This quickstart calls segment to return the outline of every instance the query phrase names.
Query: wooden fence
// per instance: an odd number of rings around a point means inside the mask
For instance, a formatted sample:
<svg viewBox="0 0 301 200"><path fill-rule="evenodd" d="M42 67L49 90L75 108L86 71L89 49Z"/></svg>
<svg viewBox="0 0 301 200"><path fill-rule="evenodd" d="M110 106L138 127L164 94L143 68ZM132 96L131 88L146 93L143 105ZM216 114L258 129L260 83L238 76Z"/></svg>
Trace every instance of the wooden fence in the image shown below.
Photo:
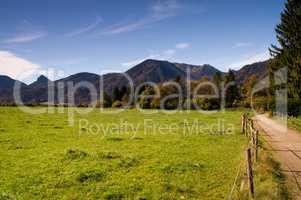
<svg viewBox="0 0 301 200"><path fill-rule="evenodd" d="M254 126L254 122L253 120L249 118L247 114L243 114L242 116L241 123L242 125L241 130L242 134L243 134L247 137L249 141L249 145L248 145L251 151L251 155L253 159L253 162L257 162L258 158L258 151L259 139L258 141L259 132Z"/></svg>
<svg viewBox="0 0 301 200"><path fill-rule="evenodd" d="M238 171L232 188L228 199L232 199L232 195L235 189L235 186L242 193L245 188L245 184L247 181L248 187L248 193L249 191L248 198L254 200L255 198L255 188L254 184L253 173L254 165L258 162L259 132L254 126L254 122L251 118L250 119L248 114L243 114L241 117L241 133L245 135L248 140L248 145L246 150L245 151L245 161L242 163L246 170L240 171L240 167L238 167ZM237 184L238 180L238 176L240 176L240 173L243 173L241 180L241 182Z"/></svg>

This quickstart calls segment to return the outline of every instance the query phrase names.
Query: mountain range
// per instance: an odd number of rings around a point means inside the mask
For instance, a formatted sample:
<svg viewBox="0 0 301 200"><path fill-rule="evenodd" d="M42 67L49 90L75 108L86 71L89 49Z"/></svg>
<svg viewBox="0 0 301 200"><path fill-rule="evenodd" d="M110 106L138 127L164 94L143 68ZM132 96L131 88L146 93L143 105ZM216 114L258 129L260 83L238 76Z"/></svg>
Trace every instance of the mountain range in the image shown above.
<svg viewBox="0 0 301 200"><path fill-rule="evenodd" d="M208 64L202 65L193 65L182 63L174 63L166 61L154 60L148 59L124 72L132 79L134 86L144 82L150 82L159 83L176 79L177 78L185 78L189 76L191 80L196 80L205 76L211 79L216 73L227 74ZM53 81L42 75L34 82L28 85L24 83L19 82L21 86L21 97L24 103L33 102L37 103L47 102L48 96L48 85L49 83L55 87L54 94L55 102L57 99L57 89L60 85L65 88L63 89L65 99L68 96L66 88L68 82L73 82L74 84L85 81L93 85L99 92L100 88L100 80L101 76L96 74L84 72L75 74L59 80ZM237 83L242 84L248 78L253 75L260 79L264 78L267 74L267 61L250 64L243 67L240 70L234 71ZM104 91L109 95L112 95L114 88L117 87L127 86L129 82L127 78L122 73L110 73L102 75ZM14 102L13 93L13 87L18 80L15 80L7 76L0 76L0 103L10 103ZM90 97L89 93L86 89L80 88L75 95L75 104L83 102L88 102Z"/></svg>

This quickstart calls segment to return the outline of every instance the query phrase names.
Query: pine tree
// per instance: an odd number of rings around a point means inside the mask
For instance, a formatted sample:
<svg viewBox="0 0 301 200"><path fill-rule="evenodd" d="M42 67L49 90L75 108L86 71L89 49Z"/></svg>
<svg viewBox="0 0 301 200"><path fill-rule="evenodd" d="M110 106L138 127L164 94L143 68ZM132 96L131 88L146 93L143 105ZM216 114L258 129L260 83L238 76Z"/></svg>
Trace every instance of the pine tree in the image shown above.
<svg viewBox="0 0 301 200"><path fill-rule="evenodd" d="M228 73L225 78L225 81L228 86L227 90L226 91L226 107L230 107L234 106L235 101L239 100L240 96L239 89L236 83L235 82L235 76L234 71L230 69Z"/></svg>
<svg viewBox="0 0 301 200"><path fill-rule="evenodd" d="M104 93L104 97L103 98L104 102L103 103L103 107L111 107L112 105L112 100L110 96L105 92Z"/></svg>
<svg viewBox="0 0 301 200"><path fill-rule="evenodd" d="M119 100L121 100L120 93L120 91L118 87L115 87L113 90L113 97L112 95L113 102Z"/></svg>
<svg viewBox="0 0 301 200"><path fill-rule="evenodd" d="M288 0L285 6L284 10L281 14L281 23L277 25L276 29L276 36L280 46L280 48L273 44L270 50L271 55L276 59L270 64L269 69L271 77L273 76L273 73L279 69L286 67L288 70L287 85L289 98L298 99L301 97L301 41L301 0ZM271 92L274 93L274 91Z"/></svg>
<svg viewBox="0 0 301 200"><path fill-rule="evenodd" d="M221 72L216 72L213 78L213 81L218 90L218 95L220 100L221 94L221 84L223 80Z"/></svg>
<svg viewBox="0 0 301 200"><path fill-rule="evenodd" d="M287 0L284 11L281 14L281 22L277 25L275 30L277 39L280 46L272 45L270 52L274 59L269 65L269 69L270 75L271 85L269 97L269 101L270 109L273 109L275 105L275 94L276 88L279 88L274 79L274 73L278 70L282 68L287 68L287 82L286 86L288 91L288 115L298 115L301 111L301 104L300 100L301 94L301 0Z"/></svg>
<svg viewBox="0 0 301 200"><path fill-rule="evenodd" d="M221 72L216 72L213 78L215 84L217 84L218 88L221 83L222 81L222 76Z"/></svg>
<svg viewBox="0 0 301 200"><path fill-rule="evenodd" d="M127 95L128 91L127 87L125 86L123 86L119 92L120 94L119 95L121 99L122 99L124 95Z"/></svg>

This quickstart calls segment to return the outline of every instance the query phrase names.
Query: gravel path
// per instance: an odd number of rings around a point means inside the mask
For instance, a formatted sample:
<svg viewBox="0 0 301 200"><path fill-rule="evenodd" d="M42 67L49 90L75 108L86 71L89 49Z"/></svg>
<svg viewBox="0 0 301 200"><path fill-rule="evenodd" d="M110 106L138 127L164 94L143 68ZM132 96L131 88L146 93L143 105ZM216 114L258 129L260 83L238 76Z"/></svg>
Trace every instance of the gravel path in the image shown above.
<svg viewBox="0 0 301 200"><path fill-rule="evenodd" d="M273 151L275 157L281 164L283 172L287 175L289 179L292 184L289 185L289 189L293 192L294 199L301 199L301 134L296 131L286 128L286 126L277 121L273 120L269 118L265 115L257 115L254 119L261 130L265 133L264 136L266 142L270 145L271 149L269 150Z"/></svg>

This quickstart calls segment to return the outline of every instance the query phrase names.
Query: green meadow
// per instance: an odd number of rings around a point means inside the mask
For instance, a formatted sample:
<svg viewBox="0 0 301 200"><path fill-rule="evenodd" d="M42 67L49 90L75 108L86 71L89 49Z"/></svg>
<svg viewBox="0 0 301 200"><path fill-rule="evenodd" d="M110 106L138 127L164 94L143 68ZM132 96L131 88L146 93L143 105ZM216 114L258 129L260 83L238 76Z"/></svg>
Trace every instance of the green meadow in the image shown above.
<svg viewBox="0 0 301 200"><path fill-rule="evenodd" d="M18 108L0 107L0 199L225 199L231 189L236 173L237 167L243 158L243 152L246 142L246 138L240 134L240 121L241 111L232 111L204 114L194 111L169 114L161 112L153 114L145 114L135 110L127 110L117 114L106 114L97 110L85 115L74 112L73 125L68 124L69 120L67 110L63 113L58 113L58 109L53 113L33 115L22 112Z"/></svg>

